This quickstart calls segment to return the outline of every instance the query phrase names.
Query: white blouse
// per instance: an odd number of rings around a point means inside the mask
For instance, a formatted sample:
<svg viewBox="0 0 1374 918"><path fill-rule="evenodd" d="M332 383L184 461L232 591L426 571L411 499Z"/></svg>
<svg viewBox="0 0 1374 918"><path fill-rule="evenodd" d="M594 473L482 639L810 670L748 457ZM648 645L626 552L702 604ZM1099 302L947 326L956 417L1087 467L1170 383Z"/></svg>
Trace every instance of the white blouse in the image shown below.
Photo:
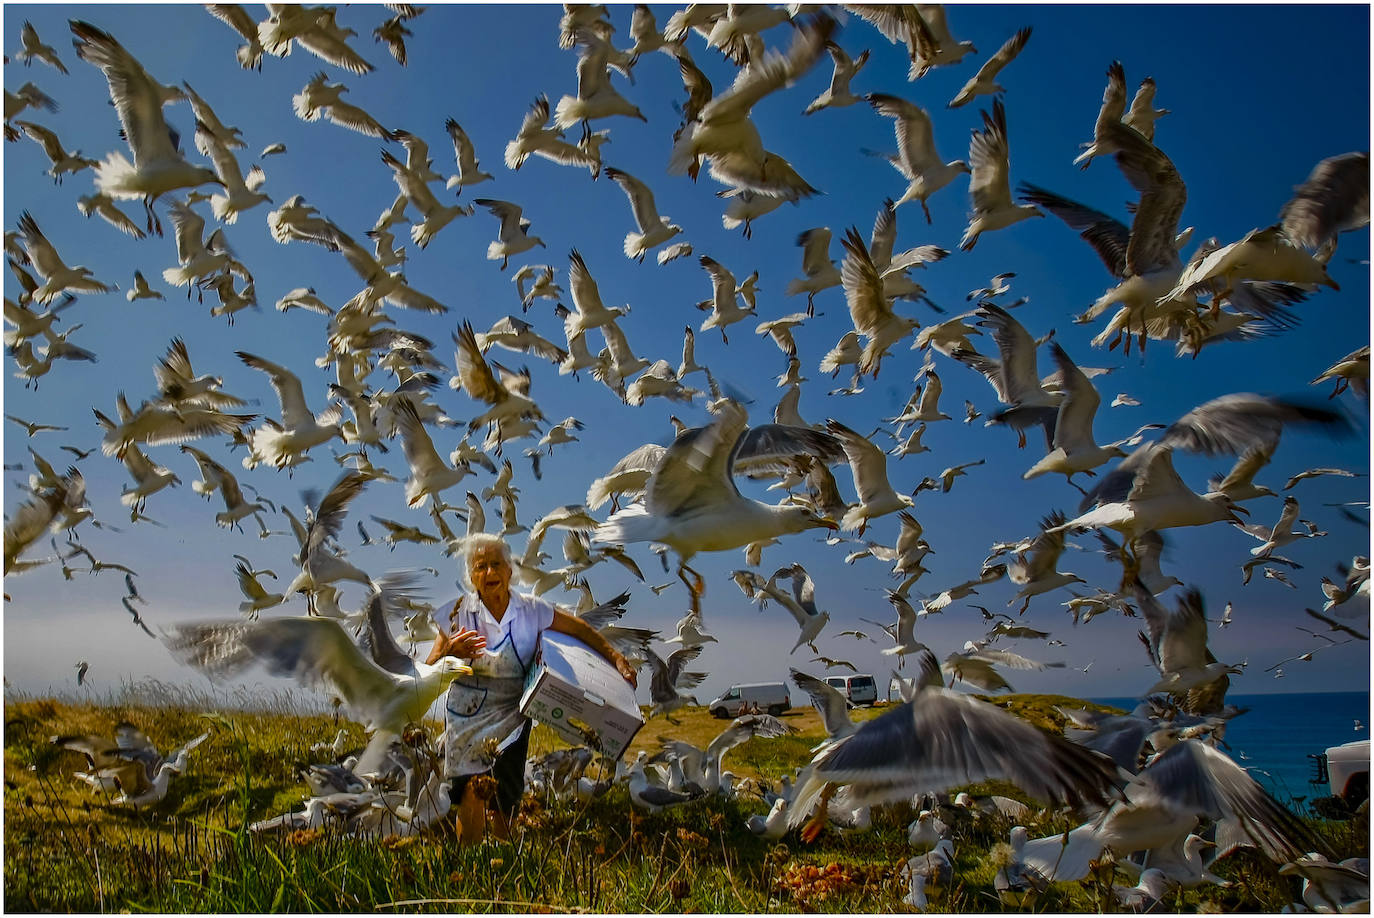
<svg viewBox="0 0 1374 918"><path fill-rule="evenodd" d="M451 635L462 629L474 630L486 638L486 654L499 654L503 641L510 641L516 654L526 670L532 665L540 633L553 625L555 606L547 601L533 595L512 593L508 606L500 621L495 618L475 594L466 594L460 599L458 607L450 616L448 634Z"/></svg>

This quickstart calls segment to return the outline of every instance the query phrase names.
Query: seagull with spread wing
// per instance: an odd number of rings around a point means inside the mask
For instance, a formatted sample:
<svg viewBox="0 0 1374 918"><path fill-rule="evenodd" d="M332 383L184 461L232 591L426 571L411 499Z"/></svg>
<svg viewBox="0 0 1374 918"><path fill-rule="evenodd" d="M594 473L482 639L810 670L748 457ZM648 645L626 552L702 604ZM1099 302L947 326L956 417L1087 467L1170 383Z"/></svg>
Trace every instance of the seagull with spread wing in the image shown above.
<svg viewBox="0 0 1374 918"><path fill-rule="evenodd" d="M667 167L670 174L688 174L695 180L702 157L709 161L711 176L722 183L793 201L817 193L784 158L765 149L758 129L750 117L751 109L766 96L798 81L817 62L836 25L834 19L824 14L798 25L791 49L785 54L774 51L742 68L731 87L707 101L694 118L687 121L676 139Z"/></svg>
<svg viewBox="0 0 1374 918"><path fill-rule="evenodd" d="M1031 27L1024 27L1004 43L998 51L984 63L975 76L968 81L948 104L947 108L958 108L972 100L976 95L1001 94L1006 89L996 82L997 76L1024 48L1032 32Z"/></svg>
<svg viewBox="0 0 1374 918"><path fill-rule="evenodd" d="M918 319L896 315L886 294L882 276L872 259L866 244L856 227L849 227L842 242L846 255L840 272L851 321L855 331L866 339L856 368L860 375L871 374L876 378L884 355L895 344L912 333L920 324ZM821 371L827 370L827 362L822 360Z"/></svg>
<svg viewBox="0 0 1374 918"><path fill-rule="evenodd" d="M665 242L681 232L681 227L669 222L669 218L658 213L652 192L644 182L622 170L607 166L605 174L619 185L628 197L639 232L626 234L623 251L627 257L635 259L642 263L648 251Z"/></svg>
<svg viewBox="0 0 1374 918"><path fill-rule="evenodd" d="M1009 150L1005 113L1001 100L993 102L992 115L982 111L983 131L972 131L969 156L971 168L970 190L973 208L968 225L960 242L960 249L971 252L982 233L1005 228L1026 219L1045 215L1038 207L1015 203L1010 192L1009 175Z"/></svg>
<svg viewBox="0 0 1374 918"><path fill-rule="evenodd" d="M207 184L224 185L212 169L191 165L177 149L173 135L162 115L162 106L185 95L181 89L162 85L152 78L135 58L109 34L87 22L69 21L78 56L101 69L106 77L111 98L133 157L132 164L117 150L95 167L97 190L116 199L143 199L148 229L162 235L161 224L152 207L157 198L170 191Z"/></svg>
<svg viewBox="0 0 1374 918"><path fill-rule="evenodd" d="M807 507L766 504L742 497L732 477L737 459L771 460L801 452L833 451L821 432L768 424L747 432L747 413L738 403L726 399L716 403L717 418L708 426L684 431L661 457L646 485L644 502L620 510L597 528L595 536L598 541L626 543L640 541L660 542L675 550L681 559L679 575L692 592L699 592L701 584L694 585L685 577L688 562L697 552L728 550L817 526L836 527L833 521L823 519Z"/></svg>
<svg viewBox="0 0 1374 918"><path fill-rule="evenodd" d="M893 489L888 479L886 454L868 439L834 419L827 419L826 430L841 441L850 467L859 503L849 508L840 523L841 530L850 531L857 530L861 538L870 519L914 506L912 498Z"/></svg>
<svg viewBox="0 0 1374 918"><path fill-rule="evenodd" d="M807 824L802 837L810 841L819 832L830 798L847 808L909 798L916 793L939 793L952 787L996 778L1017 786L1034 798L1071 805L1102 804L1115 793L1116 769L1105 757L1038 729L991 704L921 680L914 698L877 718L863 722L855 732L824 745L811 762L794 795L788 825L794 828ZM922 670L939 672L934 656L923 650Z"/></svg>
<svg viewBox="0 0 1374 918"><path fill-rule="evenodd" d="M66 293L107 293L117 288L91 277L91 271L83 266L68 267L30 214L26 211L21 214L18 225L20 239L29 262L44 282L31 292L33 301L45 305L50 303L60 295Z"/></svg>
<svg viewBox="0 0 1374 918"><path fill-rule="evenodd" d="M229 677L260 663L270 675L290 677L307 687L323 689L342 700L343 706L372 736L354 768L356 774L375 772L392 742L400 737L407 724L420 720L455 678L472 673L469 666L452 657L441 657L433 666L411 661L412 674L395 673L374 662L356 645L338 621L314 617L291 617L247 621L237 620L185 623L171 627L163 640L175 657L214 678Z"/></svg>

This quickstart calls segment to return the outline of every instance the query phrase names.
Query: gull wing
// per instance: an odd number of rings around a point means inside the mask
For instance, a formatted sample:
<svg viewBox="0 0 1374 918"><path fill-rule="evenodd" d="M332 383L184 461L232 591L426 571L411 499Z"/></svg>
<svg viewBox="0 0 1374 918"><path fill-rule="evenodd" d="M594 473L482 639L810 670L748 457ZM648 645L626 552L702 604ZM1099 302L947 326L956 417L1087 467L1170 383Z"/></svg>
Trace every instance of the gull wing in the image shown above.
<svg viewBox="0 0 1374 918"><path fill-rule="evenodd" d="M742 438L735 459L735 471L753 473L763 470L784 470L800 455L807 455L827 465L832 465L845 460L845 456L840 440L822 431L789 425L772 423L750 428Z"/></svg>
<svg viewBox="0 0 1374 918"><path fill-rule="evenodd" d="M417 574L411 572L387 574L377 585L365 601L365 618L358 646L382 669L398 675L415 676L417 671L414 660L400 648L390 630L387 614L397 615L399 601L413 597L416 593Z"/></svg>
<svg viewBox="0 0 1374 918"><path fill-rule="evenodd" d="M791 46L785 55L776 51L769 52L764 58L741 70L729 89L711 99L701 110L698 120L703 124L716 120L730 120L747 117L751 108L765 96L790 84L809 70L819 58L836 24L830 16L822 16L799 27Z"/></svg>
<svg viewBox="0 0 1374 918"><path fill-rule="evenodd" d="M919 105L892 95L874 93L867 98L877 113L896 119L894 127L898 153L893 162L894 167L909 179L915 179L930 169L942 166L933 138L933 124L927 111Z"/></svg>
<svg viewBox="0 0 1374 918"><path fill-rule="evenodd" d="M806 819L823 782L852 784L853 802L875 803L992 779L1007 780L1037 799L1073 805L1104 802L1113 792L1117 769L1108 759L1060 737L1052 736L988 703L941 688L926 687L914 699L881 716L861 724L854 734L828 745L812 760L810 777L796 792L788 823L798 826Z"/></svg>
<svg viewBox="0 0 1374 918"><path fill-rule="evenodd" d="M1060 405L1054 429L1053 446L1071 452L1094 448L1093 424L1100 402L1100 395L1090 380L1077 366L1057 342L1051 342L1051 355L1059 371L1062 387L1067 391Z"/></svg>
<svg viewBox="0 0 1374 918"><path fill-rule="evenodd" d="M1318 247L1341 232L1367 225L1370 219L1369 192L1370 161L1368 152L1352 152L1322 160L1279 212L1279 217L1284 233L1296 244L1310 248Z"/></svg>
<svg viewBox="0 0 1374 918"><path fill-rule="evenodd" d="M883 294L882 279L861 237L855 228L850 227L842 241L847 254L841 266L841 278L852 323L856 330L867 337L874 337L876 332L894 316L891 304Z"/></svg>
<svg viewBox="0 0 1374 918"><path fill-rule="evenodd" d="M917 614L906 597L892 590L887 590L887 597L890 603L897 611L898 619L895 629L895 640L899 646L908 647L918 643L915 638L914 632L917 618Z"/></svg>
<svg viewBox="0 0 1374 918"><path fill-rule="evenodd" d="M802 269L804 274L809 277L819 274L831 265L829 250L832 235L829 227L818 227L802 232L796 242L803 250Z"/></svg>
<svg viewBox="0 0 1374 918"><path fill-rule="evenodd" d="M1303 823L1266 793L1260 785L1224 753L1196 740L1188 740L1175 744L1139 774L1126 791L1132 803L1142 798L1161 801L1172 808L1204 815L1216 821L1233 820L1239 823L1244 836L1276 862L1283 863L1298 859L1309 851L1321 851L1325 847Z"/></svg>
<svg viewBox="0 0 1374 918"><path fill-rule="evenodd" d="M507 201L485 198L474 199L474 203L486 207L490 213L502 221L498 235L500 240L504 242L510 242L525 235L524 224L522 220L522 208L518 205Z"/></svg>
<svg viewBox="0 0 1374 918"><path fill-rule="evenodd" d="M154 161L175 161L181 159L171 139L171 132L163 117L161 90L136 59L109 34L86 22L72 21L68 24L75 38L74 43L78 56L101 69L107 80L110 96L117 112L137 168Z"/></svg>
<svg viewBox="0 0 1374 918"><path fill-rule="evenodd" d="M1118 166L1133 188L1142 195L1136 209L1127 250L1127 275L1141 275L1168 266L1177 266L1179 261L1175 240L1178 232L1178 222L1187 199L1186 188L1175 166L1166 155L1132 128L1118 122L1103 129L1116 152L1115 156Z"/></svg>
<svg viewBox="0 0 1374 918"><path fill-rule="evenodd" d="M456 162L461 176L468 176L476 173L479 166L474 145L467 134L455 119L449 118L444 124L453 144Z"/></svg>
<svg viewBox="0 0 1374 918"><path fill-rule="evenodd" d="M281 420L282 426L288 428L304 427L312 425L316 419L306 405L302 385L298 377L283 367L252 354L242 351L235 351L236 355L247 366L260 370L268 374L280 401L282 413Z"/></svg>
<svg viewBox="0 0 1374 918"><path fill-rule="evenodd" d="M1286 423L1305 423L1323 426L1332 433L1345 433L1351 430L1349 420L1340 413L1313 404L1249 393L1234 393L1211 400L1191 410L1168 428L1157 442L1163 446L1176 447L1210 456L1221 453L1236 454L1256 445L1276 444Z"/></svg>
<svg viewBox="0 0 1374 918"><path fill-rule="evenodd" d="M999 393L1009 405L1017 405L1043 392L1039 379L1035 340L1024 327L1005 310L991 303L985 303L974 311L981 317L978 326L992 329L992 338L999 348L1001 389Z"/></svg>
<svg viewBox="0 0 1374 918"><path fill-rule="evenodd" d="M717 304L734 304L737 286L734 274L709 256L703 255L699 257L699 264L708 272L713 284L713 302Z"/></svg>
<svg viewBox="0 0 1374 918"><path fill-rule="evenodd" d="M400 679L390 674L366 657L336 620L318 617L284 617L245 622L239 620L187 623L173 626L162 639L174 656L214 677L229 677L259 662L270 675L292 678L306 687L321 689L340 697L351 714L368 726L380 716L401 687Z"/></svg>
<svg viewBox="0 0 1374 918"><path fill-rule="evenodd" d="M1008 206L1012 203L1009 182L1009 154L1004 107L999 99L994 99L991 117L986 111L982 112L984 127L982 131L974 131L971 138L969 155L970 175L970 191L975 212L982 213L992 212Z"/></svg>
<svg viewBox="0 0 1374 918"><path fill-rule="evenodd" d="M645 183L624 171L608 166L604 171L605 175L617 183L628 196L636 222L642 234L660 226L662 221L656 207L653 194Z"/></svg>
<svg viewBox="0 0 1374 918"><path fill-rule="evenodd" d="M852 731L855 727L848 715L849 702L841 692L821 679L791 668L790 673L797 686L806 692L821 718L828 737L833 738Z"/></svg>
<svg viewBox="0 0 1374 918"><path fill-rule="evenodd" d="M417 409L408 398L403 397L397 400L395 414L397 427L401 434L404 454L414 477L421 478L432 475L437 472L449 470L447 466L437 453L432 441L419 417Z"/></svg>
<svg viewBox="0 0 1374 918"><path fill-rule="evenodd" d="M308 527L301 555L307 559L327 540L337 538L347 511L347 504L360 494L363 488L371 479L364 473L352 471L340 477L321 500Z"/></svg>
<svg viewBox="0 0 1374 918"><path fill-rule="evenodd" d="M1189 490L1172 465L1172 448L1155 446L1150 452L1147 461L1136 472L1132 486L1125 498L1126 502L1135 502L1159 499L1172 496Z"/></svg>
<svg viewBox="0 0 1374 918"><path fill-rule="evenodd" d="M727 751L755 737L771 738L795 732L792 728L782 723L777 717L767 714L747 714L736 718L729 726L714 738L705 751L706 758L718 760Z"/></svg>
<svg viewBox="0 0 1374 918"><path fill-rule="evenodd" d="M17 227L23 238L23 245L35 269L45 280L64 272L67 267L51 243L42 232L35 220L27 210L21 214ZM11 267L16 267L12 261Z"/></svg>
<svg viewBox="0 0 1374 918"><path fill-rule="evenodd" d="M1041 530L1024 553L1018 557L1018 561L1008 565L1008 577L1013 583L1022 584L1033 582L1055 572L1058 560L1065 548L1065 536L1062 531L1050 532L1054 527L1060 526L1066 522L1066 516L1060 511L1056 510L1041 521Z"/></svg>
<svg viewBox="0 0 1374 918"><path fill-rule="evenodd" d="M1073 229L1091 246L1113 277L1124 279L1127 275L1127 251L1131 235L1131 229L1118 220L1104 213L1027 182L1021 182L1017 187L1023 201L1040 207L1052 213Z"/></svg>
<svg viewBox="0 0 1374 918"><path fill-rule="evenodd" d="M717 418L708 426L689 430L680 435L668 449L646 486L645 507L651 515L669 515L689 508L742 498L733 480L734 457L747 422L745 410L735 402L726 402Z"/></svg>
<svg viewBox="0 0 1374 918"><path fill-rule="evenodd" d="M840 440L852 471L855 487L860 501L866 504L871 503L891 489L888 477L886 453L868 439L834 419L827 419L827 430Z"/></svg>
<svg viewBox="0 0 1374 918"><path fill-rule="evenodd" d="M577 312L587 313L589 309L593 312L600 312L604 310L597 283L590 273L580 252L575 249L570 253L569 286L574 307Z"/></svg>
<svg viewBox="0 0 1374 918"><path fill-rule="evenodd" d="M506 399L509 395L508 390L498 382L477 345L475 334L470 322L465 320L458 332L452 337L457 347L455 355L455 367L463 390L474 399L494 405Z"/></svg>

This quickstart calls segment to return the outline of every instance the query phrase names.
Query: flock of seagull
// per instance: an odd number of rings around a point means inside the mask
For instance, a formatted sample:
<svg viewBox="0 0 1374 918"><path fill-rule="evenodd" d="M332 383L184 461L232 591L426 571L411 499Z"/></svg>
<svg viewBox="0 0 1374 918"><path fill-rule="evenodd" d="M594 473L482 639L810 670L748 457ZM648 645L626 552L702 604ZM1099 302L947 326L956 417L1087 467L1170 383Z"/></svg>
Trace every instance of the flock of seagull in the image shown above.
<svg viewBox="0 0 1374 918"><path fill-rule="evenodd" d="M271 210L263 167L239 164L246 142L189 84L164 85L105 27L70 21L75 57L103 72L124 144L95 160L68 151L39 120L59 102L31 81L5 96L5 139L40 144L56 181L94 178L78 208L154 248L170 223L177 263L159 273L136 271L126 301L166 299L155 282L211 295L228 324L258 303L253 273L228 244L226 228L264 217L274 242L342 255L361 289L334 309L310 286L290 290L274 305L321 315L327 390L245 342L232 356L267 378L275 405L232 393L177 336L153 369L156 391L136 405L119 391L113 412L93 411L102 440L61 469L34 446L60 427L7 414L29 440L27 498L9 508L4 535L5 579L38 568L125 572L123 606L147 633L134 571L91 554L79 528L114 529L87 500L86 476L123 468L129 524L161 525L144 511L194 471L196 494L223 503L216 526L275 537L265 518L285 518L298 548L282 576L235 554L241 617L163 628L172 655L215 677L259 667L333 694L371 737L356 759L306 770L312 803L255 829L340 825L372 835L420 831L450 807L430 741L410 729L466 665L417 663L392 636L397 622L412 650L437 632L414 575L368 573L349 557L345 521L358 495L391 486L432 528L371 513L379 540L355 519L362 545L417 543L458 559L496 501L503 536L529 533L513 567L519 589L578 593L571 607L651 675L651 716L672 717L706 676L687 668L728 626L702 615L706 578L690 565L699 554L743 550L745 565L730 578L761 609L774 602L796 621L783 646L809 647L826 669L853 665L824 655L817 643L831 622L808 570L792 561L763 576L762 552L817 531L852 564L871 558L891 572L886 655L915 668L896 709L856 726L833 688L799 668L792 677L822 713L828 738L796 778L761 788L770 811L749 826L766 836L866 828L873 805L916 800L921 854L906 865L913 905L952 863L953 843L936 822L987 816L973 800L949 805L946 791L993 778L1085 818L1068 834L1033 840L1018 824L998 883L1009 895L1080 878L1109 851L1140 886L1121 888L1122 904L1157 900L1164 885L1216 882L1199 852L1253 845L1316 890L1307 906L1368 904L1367 865L1330 865L1319 841L1221 750L1230 678L1244 670L1208 649L1209 620L1202 595L1161 569L1165 529L1234 526L1260 541L1243 571L1285 583L1283 546L1324 535L1290 493L1275 524L1248 523L1249 503L1278 493L1256 482L1289 428L1348 435L1368 409L1369 346L1334 361L1312 384L1335 387L1311 399L1232 392L1106 445L1094 437L1103 369L1078 365L1052 333L1037 336L1016 317L1009 273L970 293L970 311L928 323L895 307L931 303L917 273L958 255L932 244L897 250L897 212L968 178L971 208L960 250L1031 217L1055 216L1091 246L1115 284L1074 321L1108 320L1092 343L1126 352L1160 340L1193 360L1207 347L1278 333L1298 323L1294 307L1337 283L1327 271L1341 236L1369 225L1368 152L1321 160L1270 225L1227 244L1209 238L1185 259L1184 179L1155 138L1154 80L1145 80L1130 100L1122 64L1110 64L1100 112L1075 164L1111 161L1137 194L1127 222L1033 184L1011 185L1005 93L1033 30L1017 30L947 104L986 104L965 160L942 162L927 109L894 93L851 91L871 53L849 54L875 32L908 53L911 81L979 52L953 37L940 5L844 6L847 27L828 8L693 4L659 25L646 5L631 12L630 47L614 37L621 8L565 6L557 46L576 55L577 94L535 100L503 154L508 172L542 159L590 181L602 175L627 195L636 229L624 236L624 256L661 265L696 254L643 180L602 160L622 119L650 120L615 84L669 58L686 90L665 170L722 183L723 228L763 233L768 213L818 193L751 120L756 104L788 89L829 57L835 75L802 114L864 103L893 122L897 154L882 154L908 184L879 207L870 236L845 228L837 268L827 226L800 234L801 269L784 294L808 296L806 311L764 319L757 269L742 280L711 255L696 255L712 286L700 327L686 325L680 361L637 355L623 328L630 306L607 306L589 259L573 247L564 266L525 261L548 246L516 202L458 194L494 179L456 119L445 122L458 174L437 172L425 140L343 100L346 87L321 71L291 101L300 120L376 138L398 193L362 242L296 193ZM917 637L923 620L1005 578L1018 588L1008 607L1084 584L1085 577L1059 569L1069 538L1093 530L1121 580L1071 597L1073 621L1136 615L1156 679L1131 715L1108 719L1072 711L1072 736L1052 736L952 687L1008 690L1004 671L1060 668L996 646L999 640L1050 638L1010 615L978 608L987 630L941 659ZM922 490L947 493L983 459L952 465L907 491L892 462L921 453L928 426L946 421L941 374L961 365L988 380L999 406L984 423L1013 429L1020 447L1045 439L1023 476L1061 475L1083 496L1076 515L1053 511L1028 538L996 545L965 582L917 591L931 547L915 509ZM522 524L514 444L541 480L556 449L596 433L587 415L555 422L541 410L529 368L509 369L496 354L547 360L591 402L599 383L627 406L706 404L709 421L634 448L568 503ZM97 354L54 328L75 304L120 289L67 260L27 210L4 237L17 295L5 297L5 346L27 388ZM480 331L469 314L452 323L454 397L474 407L466 423L447 415L439 343L398 325L409 314L446 315L451 307L406 280L407 260L437 257L446 228L481 209L499 222L484 257L509 269L523 310ZM741 716L704 751L675 740L616 769L635 804L651 811L747 786L722 768L729 748L790 731L775 716ZM294 48L358 76L373 71L330 8L269 4L261 22L237 4L205 5L245 41L234 54L243 69L262 69ZM906 407L867 436L835 418L809 424L798 412L806 364L852 376L830 403L861 394L905 345L924 356ZM135 807L156 804L203 735L164 759L128 724L114 738L54 738L88 757L87 781ZM628 595L599 604L586 573L606 560L646 581L628 546L646 542L685 588L690 607L661 656L658 632L624 624ZM696 335L719 331L724 362L731 327L750 319L787 361L771 422L750 417L752 401L697 359ZM1367 638L1369 560L1359 555L1322 583L1324 607L1309 610L1317 649ZM345 470L325 493L309 492L299 515L229 469L291 474L328 448ZM585 798L611 787L584 774L595 752L588 747L531 764L535 787ZM817 295L841 290L852 326L826 355L802 355L794 331L815 318ZM402 66L425 9L397 3L373 33ZM1237 457L1234 469L1199 492L1173 465L1181 453ZM39 62L68 73L61 54L28 23L9 68ZM184 100L195 114L194 158L184 151L164 112ZM729 87L713 87L692 55L721 55L738 69ZM1323 467L1296 472L1282 490L1314 477L1365 477L1365 472ZM534 308L552 303L563 337L543 337ZM777 504L745 496L741 477L783 493ZM1363 875L1363 898L1337 890L1340 869ZM874 540L869 530L891 515L900 525L894 544ZM1026 805L996 797L998 818L1026 821ZM262 615L304 593L306 616ZM368 591L358 610L340 606L348 582ZM563 566L543 548L553 529L562 532ZM763 33L786 22L787 42L770 47ZM964 422L985 416L966 400ZM258 157L290 155L276 142ZM1042 347L1055 371L1040 377ZM492 483L464 485L482 469Z"/></svg>

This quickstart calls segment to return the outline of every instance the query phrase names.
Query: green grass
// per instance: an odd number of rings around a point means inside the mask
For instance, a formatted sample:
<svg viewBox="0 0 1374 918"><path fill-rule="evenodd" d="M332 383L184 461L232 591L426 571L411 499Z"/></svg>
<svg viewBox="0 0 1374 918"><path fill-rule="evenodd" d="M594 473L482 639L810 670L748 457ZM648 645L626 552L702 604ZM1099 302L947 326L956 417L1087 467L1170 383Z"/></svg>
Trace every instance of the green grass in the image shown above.
<svg viewBox="0 0 1374 918"><path fill-rule="evenodd" d="M450 824L420 838L361 840L314 832L258 837L244 831L249 822L300 807L307 793L295 770L310 759L310 744L332 739L337 724L330 716L287 713L299 702L285 693L259 710L226 710L225 701L156 685L134 687L96 704L46 699L9 699L5 707L5 906L9 911L254 912L460 911L493 912L587 911L600 912L907 912L899 870L910 854L905 837L913 812L905 804L878 809L872 832L843 836L827 831L811 846L790 835L780 844L757 838L743 827L748 815L764 811L762 801L702 800L649 817L633 808L623 787L590 804L554 805L527 795L512 841L459 847ZM71 777L82 757L51 746L52 735L90 732L110 736L116 723L127 718L164 749L213 729L163 803L140 813L112 805ZM1277 912L1297 889L1263 858L1241 851L1212 868L1235 885L1182 894L1169 908ZM931 897L935 910L958 912L1000 911L987 852L1008 836L1005 820L985 820L956 826L957 882ZM729 752L725 765L738 775L775 778L806 762L823 732L810 709L785 717L799 733L775 740L753 740ZM660 734L704 745L727 724L689 708L675 726L657 718L645 725L630 752L655 748ZM1101 880L1053 887L1027 911L1098 911L1104 907ZM1368 855L1368 824L1313 822L1340 856ZM1034 721L1053 723L1053 706L1076 701L1046 696L998 698ZM562 744L548 730L535 728L532 755ZM1047 834L1070 824L1063 816L1033 826L1032 835ZM350 739L361 746L362 732L353 725ZM880 708L855 713L857 717L878 716Z"/></svg>

